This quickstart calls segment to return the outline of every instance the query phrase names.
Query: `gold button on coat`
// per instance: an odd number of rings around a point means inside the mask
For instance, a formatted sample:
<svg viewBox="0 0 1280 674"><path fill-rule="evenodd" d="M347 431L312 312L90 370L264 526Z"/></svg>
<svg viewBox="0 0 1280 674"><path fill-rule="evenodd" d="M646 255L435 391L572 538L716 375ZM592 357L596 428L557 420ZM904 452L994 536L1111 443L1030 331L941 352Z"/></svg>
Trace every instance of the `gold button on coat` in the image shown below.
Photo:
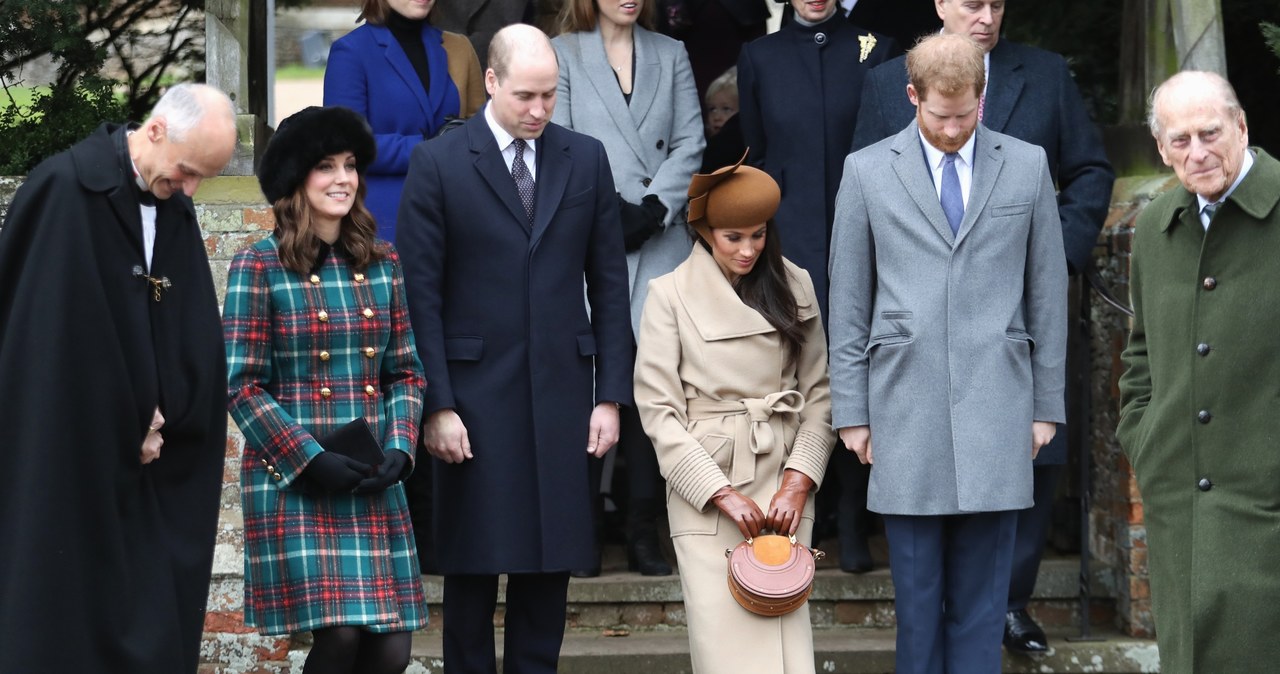
<svg viewBox="0 0 1280 674"><path fill-rule="evenodd" d="M363 283L367 279L363 273L356 273L354 276L354 280L358 283Z"/></svg>
<svg viewBox="0 0 1280 674"><path fill-rule="evenodd" d="M371 308L366 308L362 313L365 318L371 318L375 315Z"/></svg>
<svg viewBox="0 0 1280 674"><path fill-rule="evenodd" d="M366 385L365 390L367 395L371 396L375 395L376 391L375 387L371 385Z"/></svg>
<svg viewBox="0 0 1280 674"><path fill-rule="evenodd" d="M366 347L364 351L365 356L370 359L374 358L376 353L374 347Z"/></svg>
<svg viewBox="0 0 1280 674"><path fill-rule="evenodd" d="M329 361L331 357L331 353L327 351L323 351L318 355L322 361Z"/></svg>
<svg viewBox="0 0 1280 674"><path fill-rule="evenodd" d="M328 387L322 387L320 390L320 394L324 397L330 397L332 394L332 390Z"/></svg>
<svg viewBox="0 0 1280 674"><path fill-rule="evenodd" d="M277 481L281 480L283 476L279 473L275 473L274 475L273 473L273 478Z"/></svg>
<svg viewBox="0 0 1280 674"><path fill-rule="evenodd" d="M320 310L317 315L318 320L322 322L327 322L329 318L329 314L326 310Z"/></svg>
<svg viewBox="0 0 1280 674"><path fill-rule="evenodd" d="M310 283L315 284L321 283L320 282L320 278L317 274L312 274L309 278Z"/></svg>

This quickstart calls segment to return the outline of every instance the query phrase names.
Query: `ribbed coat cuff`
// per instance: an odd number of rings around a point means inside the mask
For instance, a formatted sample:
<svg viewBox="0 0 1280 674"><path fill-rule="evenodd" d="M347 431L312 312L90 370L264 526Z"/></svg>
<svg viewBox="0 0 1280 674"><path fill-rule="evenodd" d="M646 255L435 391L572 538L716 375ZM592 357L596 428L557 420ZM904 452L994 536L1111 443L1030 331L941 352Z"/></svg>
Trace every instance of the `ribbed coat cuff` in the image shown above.
<svg viewBox="0 0 1280 674"><path fill-rule="evenodd" d="M820 433L801 428L798 432L794 441L791 453L784 468L796 470L804 474L814 481L815 489L822 484L829 458L833 449L834 438L832 433Z"/></svg>
<svg viewBox="0 0 1280 674"><path fill-rule="evenodd" d="M668 482L674 491L701 512L705 509L709 500L714 493L723 487L731 485L724 473L711 457L703 451L696 451L688 454L675 466L667 477Z"/></svg>

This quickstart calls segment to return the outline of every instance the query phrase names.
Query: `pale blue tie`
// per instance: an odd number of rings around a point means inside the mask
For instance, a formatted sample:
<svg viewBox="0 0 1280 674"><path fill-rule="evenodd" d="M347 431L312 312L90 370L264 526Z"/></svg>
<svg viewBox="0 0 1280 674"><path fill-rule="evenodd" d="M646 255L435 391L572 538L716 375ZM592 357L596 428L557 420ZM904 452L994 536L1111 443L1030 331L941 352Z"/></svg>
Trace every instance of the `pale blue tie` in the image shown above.
<svg viewBox="0 0 1280 674"><path fill-rule="evenodd" d="M964 207L962 194L955 162L958 157L958 153L946 153L944 157L940 198L942 207L954 236L958 233L964 214Z"/></svg>

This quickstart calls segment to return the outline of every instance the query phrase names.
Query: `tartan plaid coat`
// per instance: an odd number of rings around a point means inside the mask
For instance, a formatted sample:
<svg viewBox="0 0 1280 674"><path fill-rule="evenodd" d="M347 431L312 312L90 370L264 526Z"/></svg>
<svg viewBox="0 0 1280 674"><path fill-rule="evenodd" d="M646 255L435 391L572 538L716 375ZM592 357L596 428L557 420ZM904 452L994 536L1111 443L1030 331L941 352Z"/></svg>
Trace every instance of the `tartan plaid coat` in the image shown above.
<svg viewBox="0 0 1280 674"><path fill-rule="evenodd" d="M365 416L386 451L402 451L414 457L425 381L408 318L400 262L394 251L359 275L342 255L330 255L312 275L302 275L282 267L274 236L238 253L231 266L224 315L231 414L247 438L240 472L245 534L245 622L265 634L282 634L338 625L361 625L374 632L410 631L426 625L427 613L406 498L402 483L376 494L311 496L294 483L310 460L324 450L314 440L359 416Z"/></svg>

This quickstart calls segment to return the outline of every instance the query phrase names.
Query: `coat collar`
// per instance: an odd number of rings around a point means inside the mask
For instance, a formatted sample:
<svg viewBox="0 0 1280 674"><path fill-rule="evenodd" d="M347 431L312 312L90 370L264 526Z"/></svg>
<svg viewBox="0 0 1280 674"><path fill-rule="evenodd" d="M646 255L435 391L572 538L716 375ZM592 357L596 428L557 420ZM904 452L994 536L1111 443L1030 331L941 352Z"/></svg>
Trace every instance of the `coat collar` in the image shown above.
<svg viewBox="0 0 1280 674"><path fill-rule="evenodd" d="M132 178L125 175L116 146L116 136L126 132L125 125L104 123L85 142L72 147L72 156L79 181L84 188L93 192L104 193L115 215L116 220L139 252L143 250L141 215L134 187L126 181Z"/></svg>
<svg viewBox="0 0 1280 674"><path fill-rule="evenodd" d="M1025 84L1025 79L1022 72L1023 62L1016 45L1002 38L990 53L990 67L989 82L984 103L982 124L990 129L1001 131L1005 128Z"/></svg>
<svg viewBox="0 0 1280 674"><path fill-rule="evenodd" d="M494 136L482 110L466 122L464 128L468 136L468 146L473 155L475 168L505 206L522 230L529 234L532 246L536 244L549 226L567 187L571 161L568 135L558 126L549 122L538 142L534 222L530 228L513 179L499 150Z"/></svg>
<svg viewBox="0 0 1280 674"><path fill-rule="evenodd" d="M1280 203L1280 163L1260 147L1253 147L1255 162L1253 167L1227 199L1228 204L1233 204L1251 218L1261 224L1265 223L1267 217ZM1177 187L1181 192L1175 206L1170 212L1169 217L1160 223L1160 230L1165 233L1176 221L1183 220L1187 225L1201 226L1198 214L1196 196L1183 187Z"/></svg>
<svg viewBox="0 0 1280 674"><path fill-rule="evenodd" d="M912 199L939 235L954 248L972 229L990 198L1003 163L1002 148L995 134L980 123L975 132L973 174L968 201L958 234L953 235L942 208L922 146L917 121L913 119L909 125L895 136L890 149L897 154L892 163L894 171Z"/></svg>
<svg viewBox="0 0 1280 674"><path fill-rule="evenodd" d="M577 42L580 58L588 78L621 135L638 158L646 157L648 153L638 131L653 104L658 92L661 71L658 60L656 35L637 25L633 29L634 56L633 87L630 104L623 97L618 80L608 62L599 26L592 31L581 33Z"/></svg>
<svg viewBox="0 0 1280 674"><path fill-rule="evenodd" d="M387 62L413 94L426 118L434 120L442 116L438 114L443 105L447 86L435 86L434 83L450 81L447 56L442 45L442 32L427 22L423 22L421 36L427 55L430 80L433 84L429 90L424 90L419 77L399 43L388 27L382 25L366 24L375 40L382 49Z"/></svg>
<svg viewBox="0 0 1280 674"><path fill-rule="evenodd" d="M757 311L742 302L709 252L700 243L694 242L691 254L672 272L677 296L688 314L703 341L716 341L772 332L776 329ZM788 261L783 261L787 268L790 288L800 305L798 314L802 322L818 317L817 301L806 291L800 280L800 269Z"/></svg>

